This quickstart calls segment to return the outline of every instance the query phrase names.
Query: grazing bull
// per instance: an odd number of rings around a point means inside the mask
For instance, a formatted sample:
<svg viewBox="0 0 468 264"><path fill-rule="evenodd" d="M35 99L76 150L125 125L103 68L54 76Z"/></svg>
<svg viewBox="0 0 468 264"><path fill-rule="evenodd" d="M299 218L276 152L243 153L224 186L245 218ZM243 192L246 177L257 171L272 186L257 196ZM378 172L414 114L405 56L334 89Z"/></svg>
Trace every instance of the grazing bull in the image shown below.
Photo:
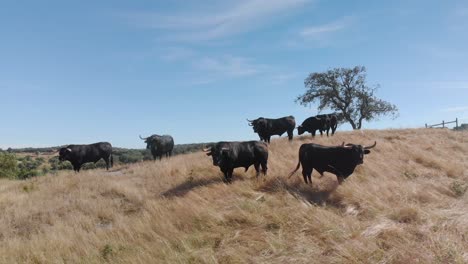
<svg viewBox="0 0 468 264"><path fill-rule="evenodd" d="M311 133L314 138L316 133L317 129L319 131L322 136L324 131L327 125L326 122L327 122L325 118L309 117L297 128L298 132L298 135L302 135L303 133L307 132Z"/></svg>
<svg viewBox="0 0 468 264"><path fill-rule="evenodd" d="M334 135L337 128L338 123L338 119L337 114L321 114L323 115L318 115L315 117L320 118L324 118L325 120L325 125L323 129L323 131L327 131L327 136L329 135L329 131L331 128L332 132L332 135Z"/></svg>
<svg viewBox="0 0 468 264"><path fill-rule="evenodd" d="M84 163L93 162L95 163L101 159L105 160L107 170L114 165L113 164L112 147L110 143L106 142L101 142L87 145L69 145L59 150L59 159L61 162L66 160L71 162L73 166L74 171L79 172L81 167Z"/></svg>
<svg viewBox="0 0 468 264"><path fill-rule="evenodd" d="M156 134L149 137L143 138L140 134L140 139L144 140L147 145L146 149L150 149L154 160L158 157L160 161L161 160L163 155L167 156L165 157L171 157L174 146L174 141L171 135L163 135L161 136Z"/></svg>
<svg viewBox="0 0 468 264"><path fill-rule="evenodd" d="M224 175L225 182L231 183L234 168L244 167L246 172L250 166L254 164L257 178L258 178L260 166L264 175L267 175L268 146L265 142L257 141L249 141L245 142L220 142L208 148L203 149L207 156L212 156L214 166L219 166Z"/></svg>
<svg viewBox="0 0 468 264"><path fill-rule="evenodd" d="M363 163L364 155L370 153L370 149L376 146L376 141L372 146L364 147L360 145L349 144L338 146L324 146L312 143L306 144L302 144L299 150L299 161L295 170L290 173L289 178L302 166L302 172L305 183L312 183L311 178L313 169L315 169L323 176L323 172L329 172L335 174L340 184L345 179L353 173L356 166Z"/></svg>
<svg viewBox="0 0 468 264"><path fill-rule="evenodd" d="M289 140L293 140L293 132L296 125L294 116L281 117L283 118L273 119L265 118L261 117L254 120L246 120L250 123L248 124L253 127L254 132L258 134L261 140L269 143L272 135L277 135L281 136L286 132L288 135Z"/></svg>

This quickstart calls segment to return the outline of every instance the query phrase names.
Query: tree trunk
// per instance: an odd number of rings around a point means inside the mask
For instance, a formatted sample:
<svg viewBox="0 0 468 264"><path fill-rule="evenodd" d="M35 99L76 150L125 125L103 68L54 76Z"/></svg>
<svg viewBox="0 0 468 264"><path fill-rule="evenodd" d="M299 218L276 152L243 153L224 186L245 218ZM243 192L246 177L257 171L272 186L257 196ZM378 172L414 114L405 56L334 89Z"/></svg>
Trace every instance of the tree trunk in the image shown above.
<svg viewBox="0 0 468 264"><path fill-rule="evenodd" d="M351 118L346 118L347 120L351 125L353 129L354 130L359 129Z"/></svg>

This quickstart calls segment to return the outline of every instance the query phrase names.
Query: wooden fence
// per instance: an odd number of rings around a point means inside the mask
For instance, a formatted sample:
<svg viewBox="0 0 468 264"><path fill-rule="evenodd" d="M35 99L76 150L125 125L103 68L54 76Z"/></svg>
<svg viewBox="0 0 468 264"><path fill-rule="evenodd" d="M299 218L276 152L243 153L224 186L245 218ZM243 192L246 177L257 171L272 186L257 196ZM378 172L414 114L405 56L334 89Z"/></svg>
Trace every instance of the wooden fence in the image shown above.
<svg viewBox="0 0 468 264"><path fill-rule="evenodd" d="M441 121L443 122L439 124L429 125L426 123L425 126L426 128L430 128L440 126L442 126L442 128L445 128L445 125L453 123L455 123L455 127L458 127L458 118L457 118L453 121L447 121L449 122Z"/></svg>

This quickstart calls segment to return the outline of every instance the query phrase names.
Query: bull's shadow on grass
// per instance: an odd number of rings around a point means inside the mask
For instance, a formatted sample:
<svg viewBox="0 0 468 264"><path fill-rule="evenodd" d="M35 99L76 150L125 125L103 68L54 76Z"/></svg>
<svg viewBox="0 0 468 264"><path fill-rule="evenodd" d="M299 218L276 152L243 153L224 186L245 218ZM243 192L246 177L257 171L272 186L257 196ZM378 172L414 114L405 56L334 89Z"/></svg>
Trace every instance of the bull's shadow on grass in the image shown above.
<svg viewBox="0 0 468 264"><path fill-rule="evenodd" d="M177 197L181 197L185 195L191 191L198 188L203 187L209 186L215 184L229 184L224 181L223 175L220 175L215 177L215 176L207 178L205 177L194 178L193 176L188 176L186 181L173 187L170 189L162 193L161 196L168 198ZM235 183L237 181L243 181L247 179L245 175L238 175L234 174L233 177L232 183Z"/></svg>
<svg viewBox="0 0 468 264"><path fill-rule="evenodd" d="M337 187L323 190L317 188L315 184L311 185L308 185L303 182L296 179L287 179L287 177L276 177L278 178L271 179L267 181L258 188L259 191L270 193L275 193L285 191L292 195L296 198L300 200L305 201L311 204L318 205L325 205L329 199L330 195L336 190Z"/></svg>

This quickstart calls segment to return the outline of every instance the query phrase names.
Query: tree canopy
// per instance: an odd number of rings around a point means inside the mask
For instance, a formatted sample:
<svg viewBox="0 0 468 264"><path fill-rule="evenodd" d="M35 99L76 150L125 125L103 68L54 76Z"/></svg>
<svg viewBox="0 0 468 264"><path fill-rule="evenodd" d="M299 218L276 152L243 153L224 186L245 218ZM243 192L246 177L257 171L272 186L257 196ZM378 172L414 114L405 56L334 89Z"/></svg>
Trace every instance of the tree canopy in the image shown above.
<svg viewBox="0 0 468 264"><path fill-rule="evenodd" d="M366 84L366 68L362 66L357 66L353 68L336 68L328 70L325 72L318 72L312 73L305 79L304 84L307 90L304 94L297 97L296 101L302 105L307 106L315 102L319 102L318 110L330 109L340 113L342 121L349 122L353 129L362 129L362 121L370 121L382 116L390 115L393 119L398 116L398 110L396 106L375 96L378 85L371 87Z"/></svg>

